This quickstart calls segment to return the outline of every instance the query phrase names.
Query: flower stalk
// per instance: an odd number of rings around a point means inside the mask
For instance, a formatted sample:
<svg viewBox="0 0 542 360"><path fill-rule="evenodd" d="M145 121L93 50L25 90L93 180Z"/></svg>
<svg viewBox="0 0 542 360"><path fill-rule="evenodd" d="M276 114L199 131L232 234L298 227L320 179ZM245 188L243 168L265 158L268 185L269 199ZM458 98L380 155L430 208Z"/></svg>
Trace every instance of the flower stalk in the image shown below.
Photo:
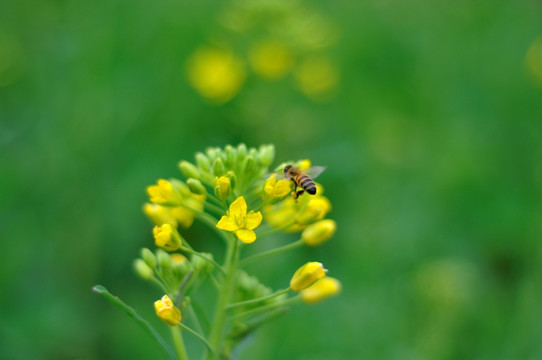
<svg viewBox="0 0 542 360"><path fill-rule="evenodd" d="M341 287L337 279L328 278L322 264L316 261L307 262L296 271L290 280L284 279L283 288L275 291L261 283L257 277L242 270L242 266L306 246L316 246L325 242L335 233L336 222L324 218L331 209L331 203L323 194L322 186L316 183L316 193L301 195L294 200L291 194L293 179L284 179L283 170L287 164L306 172L310 166L309 160L280 164L271 176L267 175L275 153L273 145L262 145L257 149L241 144L237 147L213 148L197 153L193 162L182 160L177 165L187 179L161 179L146 189L150 201L143 206L143 211L155 226L152 232L157 250L143 249L134 263L134 269L141 279L157 285L164 295L154 305L157 317L170 327L172 347L143 319L131 308L99 286L94 289L126 312L156 340L172 359L187 360L194 357L185 346L183 335L188 332L204 345L202 359L207 360L230 358L234 347L263 324L287 312L290 305L304 302L308 304L318 302L339 292ZM196 219L197 223L213 230L225 247L224 260L220 263L214 260L213 254L201 251L200 244L185 231ZM265 237L278 236L286 231L299 233L298 240L282 246L270 248L249 257L243 254L245 248ZM207 314L212 312L198 304L198 291L205 282L217 293L212 318ZM186 325L185 314L194 329Z"/></svg>

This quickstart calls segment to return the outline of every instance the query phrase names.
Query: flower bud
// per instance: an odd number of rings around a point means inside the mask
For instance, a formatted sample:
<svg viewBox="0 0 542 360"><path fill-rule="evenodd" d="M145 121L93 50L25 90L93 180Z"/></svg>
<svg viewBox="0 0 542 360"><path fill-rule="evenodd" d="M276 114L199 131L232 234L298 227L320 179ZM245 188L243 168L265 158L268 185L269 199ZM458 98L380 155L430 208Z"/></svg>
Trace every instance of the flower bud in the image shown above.
<svg viewBox="0 0 542 360"><path fill-rule="evenodd" d="M191 268L191 264L186 257L181 254L176 253L170 255L173 273L175 276L179 281L183 279L185 275L189 272Z"/></svg>
<svg viewBox="0 0 542 360"><path fill-rule="evenodd" d="M206 194L206 190L202 183L198 180L194 178L189 178L186 182L192 193L200 195L204 195Z"/></svg>
<svg viewBox="0 0 542 360"><path fill-rule="evenodd" d="M168 253L161 249L158 249L156 252L157 262L163 272L165 270L171 269L172 265L172 262L170 257Z"/></svg>
<svg viewBox="0 0 542 360"><path fill-rule="evenodd" d="M248 174L253 170L254 166L254 157L250 155L244 159L244 160L242 164L242 173L247 174Z"/></svg>
<svg viewBox="0 0 542 360"><path fill-rule="evenodd" d="M180 169L187 179L188 178L192 178L199 179L200 175L198 168L190 162L183 160L184 161L180 161L178 165Z"/></svg>
<svg viewBox="0 0 542 360"><path fill-rule="evenodd" d="M153 233L156 245L168 251L174 251L180 248L182 243L182 239L178 231L169 224L164 224L161 226L154 226Z"/></svg>
<svg viewBox="0 0 542 360"><path fill-rule="evenodd" d="M176 326L180 323L181 319L181 311L176 307L174 305L168 295L164 295L161 300L155 301L154 305L157 316L163 321L169 325Z"/></svg>
<svg viewBox="0 0 542 360"><path fill-rule="evenodd" d="M215 182L215 196L221 200L227 200L231 193L231 182L229 178L225 176L220 176L222 177L217 178Z"/></svg>
<svg viewBox="0 0 542 360"><path fill-rule="evenodd" d="M236 160L236 150L230 145L226 145L225 150L225 163L229 168L233 168L234 165Z"/></svg>
<svg viewBox="0 0 542 360"><path fill-rule="evenodd" d="M142 259L135 259L133 265L134 265L134 269L137 275L141 277L142 279L146 280L150 280L154 277L153 270Z"/></svg>
<svg viewBox="0 0 542 360"><path fill-rule="evenodd" d="M318 280L326 276L327 270L323 268L322 264L318 262L308 262L297 270L294 274L290 282L291 289L295 291L299 291L304 289L310 286Z"/></svg>
<svg viewBox="0 0 542 360"><path fill-rule="evenodd" d="M221 158L217 158L213 163L213 175L217 177L222 176L225 172L225 167L223 162Z"/></svg>
<svg viewBox="0 0 542 360"><path fill-rule="evenodd" d="M244 143L240 143L237 148L237 163L242 163L245 158L246 158L247 154L247 148L245 144Z"/></svg>
<svg viewBox="0 0 542 360"><path fill-rule="evenodd" d="M314 246L318 245L322 243L328 239L335 233L336 229L336 223L334 220L326 219L327 220L322 220L308 226L303 232L301 236L305 243L310 246Z"/></svg>
<svg viewBox="0 0 542 360"><path fill-rule="evenodd" d="M156 257L152 251L147 248L142 248L141 251L141 255L144 262L151 268L155 268L156 266Z"/></svg>
<svg viewBox="0 0 542 360"><path fill-rule="evenodd" d="M211 253L206 253L201 252L199 253L202 256L192 255L191 260L191 262L195 271L205 274L211 272L214 266L211 262L204 259L201 257L204 257L211 260L214 258L213 257Z"/></svg>
<svg viewBox="0 0 542 360"><path fill-rule="evenodd" d="M209 160L203 153L199 152L195 154L195 157L197 166L202 170L206 172L208 172L210 169L211 164Z"/></svg>
<svg viewBox="0 0 542 360"><path fill-rule="evenodd" d="M275 154L275 150L274 145L270 144L268 145L264 145L260 146L259 155L258 159L261 165L265 167L268 167L273 162Z"/></svg>
<svg viewBox="0 0 542 360"><path fill-rule="evenodd" d="M329 277L325 277L313 283L314 284L300 292L301 297L304 302L310 304L318 302L336 294L340 292L341 288L341 283L337 279Z"/></svg>

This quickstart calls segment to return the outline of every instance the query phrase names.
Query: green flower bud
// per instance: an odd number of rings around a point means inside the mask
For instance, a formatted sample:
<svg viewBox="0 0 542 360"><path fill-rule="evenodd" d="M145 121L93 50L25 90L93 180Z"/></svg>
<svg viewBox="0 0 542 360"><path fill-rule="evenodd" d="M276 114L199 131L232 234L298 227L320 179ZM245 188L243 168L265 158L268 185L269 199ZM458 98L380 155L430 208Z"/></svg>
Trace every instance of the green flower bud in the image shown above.
<svg viewBox="0 0 542 360"><path fill-rule="evenodd" d="M183 174L188 178L192 178L199 179L200 177L200 173L197 167L191 163L183 160L184 161L180 161L178 165Z"/></svg>
<svg viewBox="0 0 542 360"><path fill-rule="evenodd" d="M134 269L137 275L141 277L142 279L146 280L150 280L154 277L153 270L141 259L135 259L133 265L134 265Z"/></svg>
<svg viewBox="0 0 542 360"><path fill-rule="evenodd" d="M244 174L250 174L254 167L254 159L250 154L248 157L247 156L243 162L242 169L242 170Z"/></svg>
<svg viewBox="0 0 542 360"><path fill-rule="evenodd" d="M218 177L223 175L225 172L225 167L223 162L221 158L217 158L213 163L213 172L214 176Z"/></svg>
<svg viewBox="0 0 542 360"><path fill-rule="evenodd" d="M206 274L210 272L214 267L214 266L211 262L206 260L202 258L202 256L212 260L213 258L212 254L210 253L205 253L201 252L199 254L203 256L192 255L191 260L194 270L202 274Z"/></svg>
<svg viewBox="0 0 542 360"><path fill-rule="evenodd" d="M236 181L236 176L234 171L228 171L228 174L227 172L226 177L230 179L231 187L233 189L235 189Z"/></svg>
<svg viewBox="0 0 542 360"><path fill-rule="evenodd" d="M144 262L151 268L155 268L156 266L156 257L154 253L150 250L147 248L142 248L141 251L141 255Z"/></svg>
<svg viewBox="0 0 542 360"><path fill-rule="evenodd" d="M210 170L211 163L210 161L203 153L199 152L195 154L196 162L196 163L199 168L204 171L207 172Z"/></svg>
<svg viewBox="0 0 542 360"><path fill-rule="evenodd" d="M172 265L172 262L170 257L168 253L161 249L158 249L156 252L157 262L161 269L162 270L166 270L171 269Z"/></svg>
<svg viewBox="0 0 542 360"><path fill-rule="evenodd" d="M206 149L206 154L210 161L213 162L218 156L216 148L211 148L211 147Z"/></svg>
<svg viewBox="0 0 542 360"><path fill-rule="evenodd" d="M244 160L247 155L247 148L245 144L243 143L242 143L238 145L237 150L237 162L240 163Z"/></svg>
<svg viewBox="0 0 542 360"><path fill-rule="evenodd" d="M260 163L263 167L267 167L270 166L274 159L275 155L275 150L274 146L271 144L269 145L264 145L260 146L260 149L258 159Z"/></svg>
<svg viewBox="0 0 542 360"><path fill-rule="evenodd" d="M225 164L226 164L228 168L233 168L234 165L236 160L236 151L231 145L227 145L225 148Z"/></svg>
<svg viewBox="0 0 542 360"><path fill-rule="evenodd" d="M191 270L192 266L192 265L184 255L175 253L170 255L172 266L173 273L175 277L178 281L182 281L182 280L187 273Z"/></svg>
<svg viewBox="0 0 542 360"><path fill-rule="evenodd" d="M200 195L204 195L206 194L206 190L202 183L198 180L193 178L189 178L187 181L187 184L190 189L192 193Z"/></svg>

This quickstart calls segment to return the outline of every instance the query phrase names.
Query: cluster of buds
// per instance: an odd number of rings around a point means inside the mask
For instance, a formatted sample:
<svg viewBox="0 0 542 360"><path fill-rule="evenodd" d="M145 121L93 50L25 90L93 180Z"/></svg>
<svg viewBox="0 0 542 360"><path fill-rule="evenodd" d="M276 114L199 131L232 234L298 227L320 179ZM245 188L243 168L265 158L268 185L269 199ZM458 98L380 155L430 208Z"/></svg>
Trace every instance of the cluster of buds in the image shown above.
<svg viewBox="0 0 542 360"><path fill-rule="evenodd" d="M306 245L316 246L330 238L335 233L336 223L325 217L331 209L331 203L323 194L323 187L317 183L316 195L304 194L294 199L296 182L281 175L285 164L279 165L272 173L268 170L274 159L274 146L265 144L258 149L241 144L235 147L210 148L204 153L197 153L194 162L182 161L177 165L187 179L161 179L146 189L150 200L143 208L144 212L155 225L152 232L157 250L142 249L140 258L135 260L134 267L140 277L157 285L165 294L155 304L156 315L168 325L186 328L184 312L199 302L196 291L207 279L215 287L218 293L212 326L208 334L193 331L207 346L207 360L228 355L234 346L259 326L296 302L315 303L340 292L340 281L326 276L327 271L320 262L308 262L296 271L287 287L276 291L262 284L256 277L245 272L242 268L247 263ZM227 246L224 263L220 264L215 261L212 254L198 251L197 246L183 231L197 219L213 229ZM273 248L251 256L243 256L243 248L262 238L281 232L299 234L298 240L278 248ZM304 171L310 167L309 160L288 163Z"/></svg>

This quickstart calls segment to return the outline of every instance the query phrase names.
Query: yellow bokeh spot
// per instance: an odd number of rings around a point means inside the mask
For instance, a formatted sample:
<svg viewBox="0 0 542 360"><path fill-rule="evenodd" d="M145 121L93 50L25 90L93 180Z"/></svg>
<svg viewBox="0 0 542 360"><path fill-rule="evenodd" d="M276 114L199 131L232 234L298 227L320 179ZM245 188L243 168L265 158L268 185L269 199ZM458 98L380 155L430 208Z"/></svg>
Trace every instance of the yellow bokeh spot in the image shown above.
<svg viewBox="0 0 542 360"><path fill-rule="evenodd" d="M542 35L535 39L535 40L530 46L526 54L526 63L528 68L530 72L535 78L538 82L542 84Z"/></svg>
<svg viewBox="0 0 542 360"><path fill-rule="evenodd" d="M256 74L264 78L272 80L278 79L284 77L292 68L294 61L294 57L289 48L279 41L273 40L265 40L254 45L249 52L249 59L251 67Z"/></svg>
<svg viewBox="0 0 542 360"><path fill-rule="evenodd" d="M306 96L315 101L324 101L330 98L333 92L337 87L339 80L339 73L336 67L332 64L330 60L324 57L314 57L303 60L295 69L294 72L295 79L298 87Z"/></svg>
<svg viewBox="0 0 542 360"><path fill-rule="evenodd" d="M231 50L207 47L202 47L197 50L188 61L187 67L189 82L198 92L202 96L218 104L224 103L232 99L239 91L245 80L245 71L241 61L235 56Z"/></svg>

